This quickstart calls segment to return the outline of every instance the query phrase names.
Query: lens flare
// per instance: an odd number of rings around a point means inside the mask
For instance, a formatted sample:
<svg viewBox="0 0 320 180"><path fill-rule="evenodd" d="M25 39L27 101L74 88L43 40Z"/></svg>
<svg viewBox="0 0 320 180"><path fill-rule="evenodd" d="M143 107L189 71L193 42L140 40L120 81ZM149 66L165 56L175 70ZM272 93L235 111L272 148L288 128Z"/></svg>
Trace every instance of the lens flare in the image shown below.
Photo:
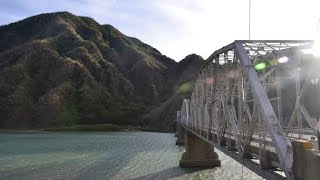
<svg viewBox="0 0 320 180"><path fill-rule="evenodd" d="M286 63L288 61L288 57L285 56L278 59L279 64L280 63Z"/></svg>
<svg viewBox="0 0 320 180"><path fill-rule="evenodd" d="M266 68L266 64L263 62L261 62L257 64L256 63L255 68L257 70L262 70Z"/></svg>
<svg viewBox="0 0 320 180"><path fill-rule="evenodd" d="M317 36L315 36L313 45L311 49L304 49L301 51L305 54L311 54L315 56L316 57L320 57L320 34L319 33L315 35Z"/></svg>
<svg viewBox="0 0 320 180"><path fill-rule="evenodd" d="M316 39L313 46L312 50L312 54L317 57L320 57L320 39Z"/></svg>

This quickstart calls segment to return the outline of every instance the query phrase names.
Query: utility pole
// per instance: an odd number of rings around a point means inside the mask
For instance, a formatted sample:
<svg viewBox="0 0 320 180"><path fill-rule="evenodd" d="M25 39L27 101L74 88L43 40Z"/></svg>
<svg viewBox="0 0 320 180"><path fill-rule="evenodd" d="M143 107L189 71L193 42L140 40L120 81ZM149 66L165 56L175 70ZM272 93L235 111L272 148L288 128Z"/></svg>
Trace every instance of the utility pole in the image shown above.
<svg viewBox="0 0 320 180"><path fill-rule="evenodd" d="M320 129L317 129L317 134L318 144L318 148L320 151L320 131L319 133ZM319 31L320 18L318 20L316 31L316 35L317 37L319 32L318 29ZM319 123L319 113L317 113L317 123Z"/></svg>
<svg viewBox="0 0 320 180"><path fill-rule="evenodd" d="M249 40L251 40L251 0L249 0ZM320 20L320 19L319 18L319 20Z"/></svg>

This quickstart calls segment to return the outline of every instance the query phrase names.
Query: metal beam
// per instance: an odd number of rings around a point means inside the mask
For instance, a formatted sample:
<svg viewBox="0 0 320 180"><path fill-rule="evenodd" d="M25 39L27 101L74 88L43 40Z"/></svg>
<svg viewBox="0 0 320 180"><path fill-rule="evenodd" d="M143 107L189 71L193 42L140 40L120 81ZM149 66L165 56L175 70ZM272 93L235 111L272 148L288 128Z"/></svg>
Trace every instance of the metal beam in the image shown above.
<svg viewBox="0 0 320 180"><path fill-rule="evenodd" d="M236 42L235 47L238 57L241 63L246 67L245 72L249 81L252 90L258 103L260 108L260 112L262 113L264 122L266 125L271 136L273 142L275 146L276 151L282 167L285 172L287 179L293 179L292 170L293 155L292 148L287 142L284 135L282 128L280 125L276 115L266 93L254 68L244 48L240 42Z"/></svg>
<svg viewBox="0 0 320 180"><path fill-rule="evenodd" d="M311 40L237 40L234 42L238 43L236 42L245 43L311 43L315 41Z"/></svg>
<svg viewBox="0 0 320 180"><path fill-rule="evenodd" d="M233 49L234 47L234 42L232 43L228 44L230 45L225 46L222 48L216 51L211 55L207 58L206 62L204 63L202 67L204 67L208 62L212 60L218 55L225 52Z"/></svg>
<svg viewBox="0 0 320 180"><path fill-rule="evenodd" d="M275 71L277 67L273 67L259 79L261 80L259 81L263 81L264 80L271 74Z"/></svg>
<svg viewBox="0 0 320 180"><path fill-rule="evenodd" d="M317 136L318 131L317 126L317 122L316 120L311 118L309 114L303 105L299 105L301 106L299 108L301 112L308 124L310 128L312 128L314 132L315 136Z"/></svg>

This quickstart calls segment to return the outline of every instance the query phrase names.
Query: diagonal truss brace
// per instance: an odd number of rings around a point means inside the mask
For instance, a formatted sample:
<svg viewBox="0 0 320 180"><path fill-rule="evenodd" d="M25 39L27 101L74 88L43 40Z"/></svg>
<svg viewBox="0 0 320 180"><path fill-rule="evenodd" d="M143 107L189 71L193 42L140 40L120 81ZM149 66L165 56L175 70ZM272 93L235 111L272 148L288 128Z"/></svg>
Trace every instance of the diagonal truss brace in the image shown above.
<svg viewBox="0 0 320 180"><path fill-rule="evenodd" d="M285 139L283 131L275 113L266 93L254 68L244 48L241 43L236 41L235 44L235 49L237 53L240 63L247 67L245 70L250 85L256 99L259 105L259 109L262 114L264 123L265 123L274 145L279 159L282 167L286 175L286 179L293 179L292 169L293 157L293 153L292 148Z"/></svg>
<svg viewBox="0 0 320 180"><path fill-rule="evenodd" d="M311 128L312 128L315 134L316 136L319 130L317 128L317 121L315 119L311 118L307 111L303 105L299 105L301 106L299 107L301 112L305 118L305 119L310 127Z"/></svg>
<svg viewBox="0 0 320 180"><path fill-rule="evenodd" d="M240 155L241 153L242 155L243 146L241 144L240 138L241 139L239 130L237 122L238 122L236 115L236 111L234 106L232 105L227 105L227 109L226 110L228 114L228 118L229 122L231 125L232 132L235 137L237 149Z"/></svg>

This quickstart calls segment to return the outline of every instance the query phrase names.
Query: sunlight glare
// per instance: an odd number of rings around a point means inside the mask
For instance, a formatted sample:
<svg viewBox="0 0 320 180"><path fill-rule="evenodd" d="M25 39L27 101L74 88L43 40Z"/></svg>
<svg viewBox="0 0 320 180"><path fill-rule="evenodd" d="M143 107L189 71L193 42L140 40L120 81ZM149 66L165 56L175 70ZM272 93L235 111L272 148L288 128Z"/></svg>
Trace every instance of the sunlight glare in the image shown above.
<svg viewBox="0 0 320 180"><path fill-rule="evenodd" d="M288 57L285 56L278 59L279 64L280 63L286 63L288 61Z"/></svg>

